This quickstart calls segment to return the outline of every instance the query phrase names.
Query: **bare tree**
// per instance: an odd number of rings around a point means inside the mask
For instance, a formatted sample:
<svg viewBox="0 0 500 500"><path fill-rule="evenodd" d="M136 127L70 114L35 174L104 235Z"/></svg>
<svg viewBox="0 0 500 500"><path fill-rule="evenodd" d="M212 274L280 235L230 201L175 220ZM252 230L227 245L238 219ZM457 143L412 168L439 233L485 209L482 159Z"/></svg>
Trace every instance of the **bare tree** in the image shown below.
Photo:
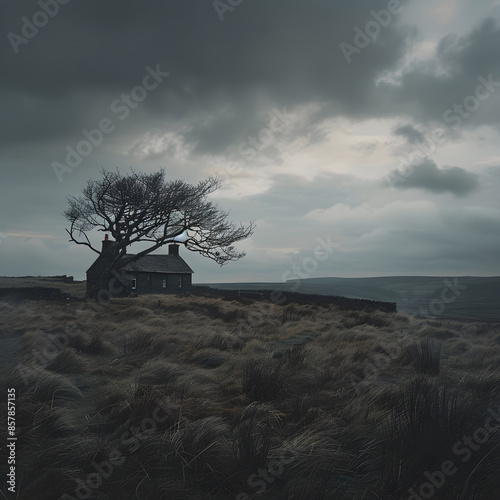
<svg viewBox="0 0 500 500"><path fill-rule="evenodd" d="M101 251L92 245L88 233L94 230L109 233L115 241L103 281L109 278L110 273L121 268L181 236L184 243L189 250L198 252L222 265L239 259L246 254L236 250L232 243L249 237L254 231L254 224L236 226L227 220L229 213L207 199L208 195L220 188L222 180L213 176L195 185L191 185L182 180L166 181L164 169L150 174L133 172L123 176L118 172L109 172L102 169L102 180L95 181L91 180L82 191L83 196L78 198L68 196L69 208L63 213L71 226L66 230L74 243L87 246L99 255ZM150 243L149 247L134 255L126 255L127 246L140 242Z"/></svg>

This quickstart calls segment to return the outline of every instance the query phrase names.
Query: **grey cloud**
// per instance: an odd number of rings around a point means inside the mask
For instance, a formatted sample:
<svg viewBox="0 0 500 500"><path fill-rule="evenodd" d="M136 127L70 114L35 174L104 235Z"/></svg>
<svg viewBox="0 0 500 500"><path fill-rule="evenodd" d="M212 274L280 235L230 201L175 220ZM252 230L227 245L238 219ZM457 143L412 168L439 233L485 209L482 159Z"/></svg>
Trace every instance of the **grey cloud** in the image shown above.
<svg viewBox="0 0 500 500"><path fill-rule="evenodd" d="M413 118L423 122L434 121L453 125L453 120L447 120L444 114L456 105L462 105L468 96L474 96L480 77L488 79L490 74L493 81L500 82L500 26L496 20L488 18L464 36L451 34L443 37L437 45L434 56L429 60L415 62L406 69L396 83L385 83L381 85L398 105L400 111L406 110ZM479 102L479 107L471 113L464 111L465 115L461 117L460 124L469 127L484 124L491 124L499 126L498 115L500 108L499 89L497 85L490 94L490 98Z"/></svg>
<svg viewBox="0 0 500 500"><path fill-rule="evenodd" d="M351 147L351 149L362 152L362 153L366 154L373 153L377 148L377 144L375 143L364 142L360 142Z"/></svg>
<svg viewBox="0 0 500 500"><path fill-rule="evenodd" d="M421 143L425 141L425 136L418 130L410 124L405 124L407 125L402 125L396 128L393 132L394 135L405 137L411 144Z"/></svg>
<svg viewBox="0 0 500 500"><path fill-rule="evenodd" d="M111 99L129 91L141 81L145 66L159 64L163 70L171 73L167 84L149 95L141 106L142 120L127 120L123 127L135 131L147 126L176 131L188 122L192 125L185 138L196 145L196 152L202 154L228 151L236 141L262 127L261 114L274 107L320 104L321 111L307 117L306 128L338 114L355 117L369 117L382 108L374 88L374 81L379 72L394 68L405 54L412 32L392 22L349 66L338 47L341 42L352 42L355 26L363 26L371 19L370 10L386 8L386 1L360 2L349 8L324 0L308 2L289 0L242 2L221 24L211 2L153 1L139 5L135 2L86 0L61 6L60 13L16 54L7 42L0 49L4 64L3 91L9 93L9 129L6 141L34 139L48 140L79 133L107 113L110 109L96 109L94 118L85 123L71 111L75 109L87 109L105 94ZM36 2L2 4L4 30L20 32L22 15L29 17L40 8ZM24 115L15 112L32 108L29 124ZM311 135L312 142L325 137L317 131ZM228 109L228 114L219 113L222 107ZM201 125L208 120L211 126Z"/></svg>
<svg viewBox="0 0 500 500"><path fill-rule="evenodd" d="M459 167L439 168L432 160L428 160L415 166L403 176L396 170L392 172L400 180L393 185L398 189L405 189L418 188L437 193L449 192L457 196L463 196L479 188L479 179L478 175Z"/></svg>
<svg viewBox="0 0 500 500"><path fill-rule="evenodd" d="M340 42L353 43L354 27L363 27L371 18L370 11L386 8L387 1L357 2L347 8L326 0L305 1L287 0L242 2L221 24L211 2L153 1L139 5L134 2L85 0L61 6L60 13L15 55L8 42L0 47L4 70L1 86L6 99L7 128L1 140L15 142L77 138L83 128L95 126L99 119L110 114L109 103L141 82L146 66L158 64L172 75L159 89L150 93L133 118L121 124L124 131L135 134L154 128L166 131L179 131L197 154L229 154L239 142L263 127L262 116L274 107L287 106L290 110L314 104L318 109L304 117L303 126L290 129L284 140L291 141L296 137L309 137L311 143L324 140L326 133L320 126L325 120L341 115L354 119L390 116L410 112L417 120L442 119L443 112L455 102L460 102L473 90L477 75L486 75L499 69L500 28L491 18L464 37L445 36L436 50L436 62L415 65L405 72L398 85L374 84L380 75L397 69L415 40L415 28L400 25L397 19L381 30L380 35L347 64L339 47ZM40 8L36 2L2 3L4 31L20 31L22 15L29 17ZM482 122L498 122L498 106L491 102L481 110Z"/></svg>

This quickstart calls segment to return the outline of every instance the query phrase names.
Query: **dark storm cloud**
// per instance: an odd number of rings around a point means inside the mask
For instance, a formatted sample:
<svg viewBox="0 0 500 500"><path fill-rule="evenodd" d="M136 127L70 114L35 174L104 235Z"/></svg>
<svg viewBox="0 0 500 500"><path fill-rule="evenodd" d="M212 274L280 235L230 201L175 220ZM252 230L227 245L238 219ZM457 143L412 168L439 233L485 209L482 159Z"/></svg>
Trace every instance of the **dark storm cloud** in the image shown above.
<svg viewBox="0 0 500 500"><path fill-rule="evenodd" d="M110 114L110 103L139 84L148 65L170 72L168 82L140 103L141 119L128 120L123 127L133 133L155 128L176 131L201 154L231 153L239 143L265 126L263 115L275 106L292 110L298 106L317 105L317 111L307 114L301 127L288 130L287 140L303 136L306 129L311 142L323 140L326 134L315 126L325 120L340 115L355 118L384 117L410 111L420 119L442 119L443 112L455 102L459 103L474 90L479 75L486 77L500 68L500 28L491 18L465 36L445 36L437 47L435 60L409 67L398 85L375 83L378 77L398 67L414 40L415 29L400 24L397 17L347 63L340 47L341 43L354 44L355 28L361 29L374 18L370 12L385 9L388 1L378 0L343 3L320 0L309 2L289 0L243 2L225 15L222 23L211 2L192 2L181 0L137 2L87 0L61 5L59 13L15 54L11 43L5 38L0 50L4 66L2 84L7 122L1 141L12 142L70 139ZM2 5L3 33L21 33L23 15L30 20L40 8L37 2L7 2ZM498 104L488 103L481 111L484 122L498 122Z"/></svg>
<svg viewBox="0 0 500 500"><path fill-rule="evenodd" d="M466 125L494 124L500 126L498 115L500 107L500 26L496 20L488 18L464 36L453 34L442 37L436 48L434 57L428 60L415 62L397 79L397 83L386 83L382 85L398 104L415 118L422 121L435 120L455 126ZM476 99L476 92L483 79L490 82L480 90L481 100ZM465 100L472 95L469 102Z"/></svg>
<svg viewBox="0 0 500 500"><path fill-rule="evenodd" d="M418 188L437 193L449 192L457 196L463 196L479 188L479 179L477 175L459 167L439 168L432 160L428 160L418 165L414 166L412 171L406 173L404 177L400 176L400 181L393 185L398 189L403 189Z"/></svg>
<svg viewBox="0 0 500 500"><path fill-rule="evenodd" d="M413 126L408 124L397 127L393 132L394 135L405 137L411 144L421 143L425 141L425 136L418 130Z"/></svg>
<svg viewBox="0 0 500 500"><path fill-rule="evenodd" d="M17 56L6 39L1 49L4 63L3 90L8 96L9 126L2 140L8 141L58 138L79 134L83 127L92 126L74 113L75 109L93 109L96 119L109 113L109 102L139 84L146 66L159 64L162 69L171 73L168 84L150 95L140 106L146 120L127 122L127 127L142 129L146 126L179 129L181 124L190 123L184 138L194 144L198 153L224 151L262 127L262 113L275 106L291 108L312 103L321 103L321 110L308 118L312 124L338 114L350 116L371 116L380 105L374 91L374 81L379 72L392 69L404 55L413 32L392 23L349 65L338 46L342 42L353 43L354 28L371 20L370 9L385 9L387 1L351 2L348 7L324 0L305 2L290 0L243 2L221 22L210 2L191 2L176 0L165 2L86 1L62 5L60 11L29 43L20 45ZM4 4L3 31L20 33L23 15L30 19L40 7L35 2Z"/></svg>
<svg viewBox="0 0 500 500"><path fill-rule="evenodd" d="M334 200L338 202L346 201L349 196L346 187L352 180L352 176L332 173L327 175L323 175L313 180L305 180L301 175L279 174L273 176L270 188L265 192L251 197L252 202L263 211L267 211L270 217L280 217L284 215L298 217L316 208L328 208ZM279 210L273 209L270 213L270 207L279 206ZM357 180L358 186L363 183Z"/></svg>

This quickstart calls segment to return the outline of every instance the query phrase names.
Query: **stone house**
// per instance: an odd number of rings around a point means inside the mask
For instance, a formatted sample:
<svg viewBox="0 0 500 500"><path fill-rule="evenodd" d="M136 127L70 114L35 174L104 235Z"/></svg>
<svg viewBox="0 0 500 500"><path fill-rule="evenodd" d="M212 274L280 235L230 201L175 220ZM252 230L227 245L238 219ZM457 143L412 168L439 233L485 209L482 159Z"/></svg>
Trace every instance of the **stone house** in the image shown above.
<svg viewBox="0 0 500 500"><path fill-rule="evenodd" d="M118 263L117 271L125 281L125 290L124 295L154 293L152 294L175 293L186 291L191 287L193 271L179 254L179 246L176 242L168 245L168 254L147 254L121 268ZM115 242L105 239L102 243L102 253L87 271L87 291L97 288L102 288L102 274L110 259L110 251ZM127 254L123 259L133 256L133 254Z"/></svg>

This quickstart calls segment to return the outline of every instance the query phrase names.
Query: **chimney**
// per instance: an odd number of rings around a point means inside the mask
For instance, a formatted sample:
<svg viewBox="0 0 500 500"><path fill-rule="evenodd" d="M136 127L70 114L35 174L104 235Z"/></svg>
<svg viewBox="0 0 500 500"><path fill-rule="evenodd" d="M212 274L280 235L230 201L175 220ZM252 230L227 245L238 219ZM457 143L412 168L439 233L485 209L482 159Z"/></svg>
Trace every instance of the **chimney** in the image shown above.
<svg viewBox="0 0 500 500"><path fill-rule="evenodd" d="M171 255L179 255L179 245L177 244L170 244L168 247L168 254Z"/></svg>
<svg viewBox="0 0 500 500"><path fill-rule="evenodd" d="M105 238L102 242L102 255L109 253L112 249L115 243L114 241L110 240L109 239L108 234L105 234Z"/></svg>

